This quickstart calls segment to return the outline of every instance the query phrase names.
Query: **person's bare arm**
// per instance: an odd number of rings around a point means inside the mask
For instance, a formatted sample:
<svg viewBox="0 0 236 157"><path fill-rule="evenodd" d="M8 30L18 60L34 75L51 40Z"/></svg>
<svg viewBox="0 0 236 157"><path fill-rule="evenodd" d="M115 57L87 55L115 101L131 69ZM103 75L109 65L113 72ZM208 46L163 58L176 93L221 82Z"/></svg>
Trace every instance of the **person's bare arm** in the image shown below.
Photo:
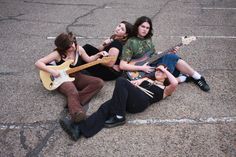
<svg viewBox="0 0 236 157"><path fill-rule="evenodd" d="M83 47L79 46L78 48L79 52L80 55L85 62L91 62L96 60L102 56L106 56L109 54L105 51L102 51L94 55L90 56L87 54Z"/></svg>
<svg viewBox="0 0 236 157"><path fill-rule="evenodd" d="M152 67L147 65L148 63L145 64L140 66L140 65L129 64L127 61L122 60L121 59L120 64L119 66L121 70L130 71L143 71L147 73L149 73L153 71L155 69Z"/></svg>
<svg viewBox="0 0 236 157"><path fill-rule="evenodd" d="M109 62L105 63L102 64L109 67L113 67L116 61L119 54L119 50L117 48L113 47L109 49L111 50L108 51L108 56L116 57L115 58L115 59Z"/></svg>
<svg viewBox="0 0 236 157"><path fill-rule="evenodd" d="M167 86L166 87L164 90L164 97L169 96L174 92L178 84L178 82L176 78L166 69L163 67L159 68L166 74L169 80L170 84Z"/></svg>
<svg viewBox="0 0 236 157"><path fill-rule="evenodd" d="M54 77L58 77L60 75L58 70L53 69L47 66L46 64L47 64L53 61L57 61L60 60L60 56L57 51L55 51L46 56L40 59L35 62L35 65L38 69L43 70L47 72L52 74Z"/></svg>

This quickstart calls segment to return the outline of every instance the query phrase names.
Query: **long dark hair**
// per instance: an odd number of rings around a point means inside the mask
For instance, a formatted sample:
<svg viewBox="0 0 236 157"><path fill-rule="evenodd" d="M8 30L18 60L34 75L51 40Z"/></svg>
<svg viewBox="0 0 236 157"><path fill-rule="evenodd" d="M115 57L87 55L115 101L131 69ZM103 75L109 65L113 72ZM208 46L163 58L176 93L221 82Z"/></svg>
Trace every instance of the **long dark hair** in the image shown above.
<svg viewBox="0 0 236 157"><path fill-rule="evenodd" d="M123 23L125 25L126 31L127 36L122 39L121 38L121 42L124 44L131 36L133 36L132 32L133 34L133 25L130 23L126 21L122 21L119 23ZM115 35L113 35L109 38L112 39L116 38L115 37Z"/></svg>
<svg viewBox="0 0 236 157"><path fill-rule="evenodd" d="M66 50L67 50L71 47L74 42L76 47L77 47L77 43L76 38L73 34L74 33L70 32L68 33L62 33L56 37L55 41L54 42L54 43L56 47L56 49L54 50L58 51L58 52L62 58L66 58Z"/></svg>
<svg viewBox="0 0 236 157"><path fill-rule="evenodd" d="M137 19L134 24L133 29L133 34L134 36L138 36L138 27L145 22L149 23L150 27L148 34L143 38L151 38L153 35L153 31L152 22L150 18L145 16L142 16L138 18Z"/></svg>

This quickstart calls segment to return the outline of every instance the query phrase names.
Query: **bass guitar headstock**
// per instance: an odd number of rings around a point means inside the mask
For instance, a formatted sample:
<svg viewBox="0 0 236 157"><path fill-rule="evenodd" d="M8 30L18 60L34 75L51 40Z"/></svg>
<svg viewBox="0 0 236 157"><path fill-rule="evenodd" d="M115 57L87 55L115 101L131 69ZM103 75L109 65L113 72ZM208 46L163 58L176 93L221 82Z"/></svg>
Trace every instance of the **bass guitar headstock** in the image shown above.
<svg viewBox="0 0 236 157"><path fill-rule="evenodd" d="M194 36L186 36L182 37L182 43L183 45L187 45L191 43L191 42L196 40L196 37Z"/></svg>

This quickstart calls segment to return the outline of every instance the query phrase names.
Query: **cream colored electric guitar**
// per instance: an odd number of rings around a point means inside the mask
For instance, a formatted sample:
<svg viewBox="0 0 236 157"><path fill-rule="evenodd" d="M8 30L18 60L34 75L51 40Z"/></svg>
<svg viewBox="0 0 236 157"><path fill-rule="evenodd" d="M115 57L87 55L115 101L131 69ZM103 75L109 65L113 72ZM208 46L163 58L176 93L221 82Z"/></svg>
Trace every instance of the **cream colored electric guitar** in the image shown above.
<svg viewBox="0 0 236 157"><path fill-rule="evenodd" d="M60 71L60 76L58 77L54 77L49 73L45 71L41 70L40 69L39 75L40 73L40 78L44 87L48 90L54 90L59 87L62 83L72 81L76 80L68 75L82 70L95 65L102 63L107 63L111 61L115 61L116 57L112 57L112 56L110 57L104 57L95 61L89 63L83 64L83 65L72 68L70 68L70 64L74 61L70 60L69 60L58 66L49 66L50 68L55 69Z"/></svg>

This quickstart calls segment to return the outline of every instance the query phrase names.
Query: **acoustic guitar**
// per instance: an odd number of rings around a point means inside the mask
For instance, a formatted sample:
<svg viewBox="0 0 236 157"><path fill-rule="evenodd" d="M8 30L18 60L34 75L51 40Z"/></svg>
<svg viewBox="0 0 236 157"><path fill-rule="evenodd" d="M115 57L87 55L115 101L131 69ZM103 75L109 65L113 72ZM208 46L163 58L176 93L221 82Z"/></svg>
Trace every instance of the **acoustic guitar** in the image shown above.
<svg viewBox="0 0 236 157"><path fill-rule="evenodd" d="M188 36L190 37L184 36L186 37L182 37L182 42L178 44L171 48L159 53L155 53L148 51L150 52L146 52L144 56L140 58L131 60L129 63L129 64L142 66L143 65L146 63L149 65L158 59L174 50L177 47L181 47L181 46L190 44L192 41L196 40L196 37L194 36ZM131 80L136 80L142 78L146 73L142 71L127 71L126 73L127 77Z"/></svg>
<svg viewBox="0 0 236 157"><path fill-rule="evenodd" d="M59 87L62 83L72 81L76 80L68 75L82 70L95 65L102 63L107 63L111 61L115 61L116 57L111 56L109 57L104 57L95 61L84 64L83 65L72 68L70 68L70 66L73 62L73 60L69 60L60 65L56 66L48 66L53 69L59 70L60 74L60 76L58 77L54 77L49 73L45 71L41 70L39 72L40 78L44 87L48 90L54 90Z"/></svg>

